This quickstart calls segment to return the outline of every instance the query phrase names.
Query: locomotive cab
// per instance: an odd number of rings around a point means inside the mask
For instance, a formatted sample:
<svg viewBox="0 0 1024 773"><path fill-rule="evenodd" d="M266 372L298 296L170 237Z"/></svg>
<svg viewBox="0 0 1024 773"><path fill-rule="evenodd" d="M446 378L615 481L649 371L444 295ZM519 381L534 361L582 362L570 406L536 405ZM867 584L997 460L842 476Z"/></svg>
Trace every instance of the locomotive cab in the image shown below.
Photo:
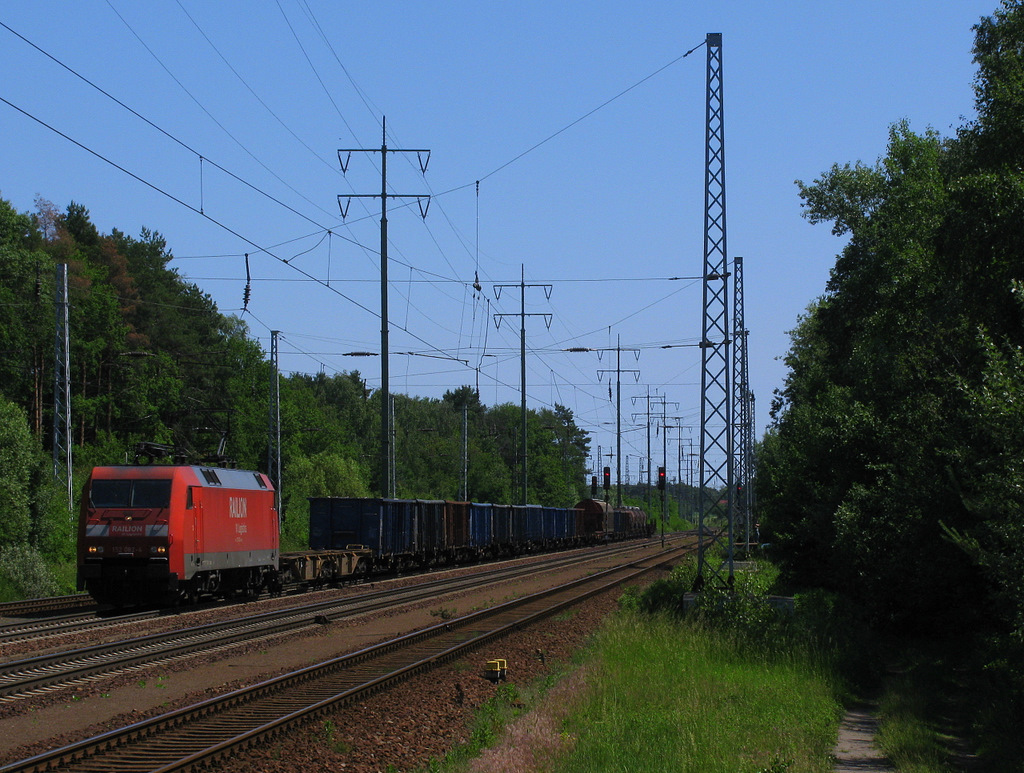
<svg viewBox="0 0 1024 773"><path fill-rule="evenodd" d="M175 588L178 580L169 570L171 507L173 480L170 475L163 477L92 477L83 498L79 551L78 586L80 590L88 590L99 603L132 604L157 596L166 588ZM155 472L164 468L150 468Z"/></svg>

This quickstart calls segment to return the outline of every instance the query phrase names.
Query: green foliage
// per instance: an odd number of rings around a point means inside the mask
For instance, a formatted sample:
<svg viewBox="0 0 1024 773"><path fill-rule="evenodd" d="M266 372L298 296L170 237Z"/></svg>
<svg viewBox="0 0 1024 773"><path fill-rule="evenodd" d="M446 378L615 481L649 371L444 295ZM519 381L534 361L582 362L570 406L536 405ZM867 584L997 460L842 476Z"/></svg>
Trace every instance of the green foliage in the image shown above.
<svg viewBox="0 0 1024 773"><path fill-rule="evenodd" d="M24 411L8 401L0 399L0 469L3 473L0 477L0 545L16 544L28 541L30 537L33 493L31 488L32 474L37 461L37 449L28 427Z"/></svg>
<svg viewBox="0 0 1024 773"><path fill-rule="evenodd" d="M925 678L912 669L892 678L879 703L880 721L877 744L901 771L913 773L951 773L957 768L948 760L949 754L941 736L937 700L940 696L936 689L953 687L948 682L944 684L933 676Z"/></svg>
<svg viewBox="0 0 1024 773"><path fill-rule="evenodd" d="M93 465L131 462L137 442L150 441L172 445L196 461L217 461L218 447L242 468L265 469L268 455L267 420L270 366L242 319L221 315L210 296L171 269L172 255L163 236L145 227L136 239L117 230L100 234L82 203L71 202L63 213L45 199L37 199L37 213L21 214L0 198L0 348L10 355L0 359L0 461L5 471L0 490L0 546L31 544L56 566L72 561L75 535L63 493L53 484L46 457L52 431L55 266L65 262L69 268L73 434L75 481L80 485ZM380 493L380 393L368 390L359 372L280 376L283 486L283 545L295 550L307 546L308 496L364 496ZM462 412L467 409L468 499L506 503L519 502L520 412L517 405L483 406L475 390L465 385L438 400L396 396L394 449L398 496L412 498L453 499L459 496L462 471ZM581 498L589 440L566 407L529 412L529 501L570 506Z"/></svg>
<svg viewBox="0 0 1024 773"><path fill-rule="evenodd" d="M282 486L284 519L282 542L283 550L300 550L308 548L308 498L329 496L352 497L370 496L366 483L367 473L356 461L327 450L307 456L299 454L291 457L287 465L283 467L283 482Z"/></svg>
<svg viewBox="0 0 1024 773"><path fill-rule="evenodd" d="M971 637L988 673L999 673L999 715L1024 718L1024 528L1021 524L1024 406L1024 306L1021 302L1024 263L1024 7L1020 0L1004 0L993 15L977 24L975 49L978 119L947 140L930 131L915 135L905 123L892 126L886 155L874 165L837 165L809 185L798 183L809 221L831 223L850 240L836 260L826 292L793 330L786 383L772 404L773 423L758 456L757 485L762 528L790 584L831 589L861 608L872 625L892 632Z"/></svg>
<svg viewBox="0 0 1024 773"><path fill-rule="evenodd" d="M949 272L954 235L948 230L951 217L962 218L954 192L962 168L951 162L953 144L930 132L917 136L903 124L892 127L887 155L874 167L836 168L810 186L800 185L811 222L832 220L852 238L835 265L826 295L813 306L794 333L786 385L773 404L774 425L762 448L758 484L764 524L791 581L845 590L868 606L879 624L941 629L969 607L969 597L977 588L977 575L964 554L941 537L940 520L955 529L972 522L946 472L964 451L960 439L971 422L961 384L963 377L975 384L974 368L983 361L975 326L991 319L989 300L973 307L963 274Z"/></svg>
<svg viewBox="0 0 1024 773"><path fill-rule="evenodd" d="M441 760L432 760L427 768L431 771L461 770L465 763L478 755L496 742L500 730L521 713L524 707L519 689L515 684L507 683L498 687L494 695L481 705L474 716L468 739L454 748Z"/></svg>
<svg viewBox="0 0 1024 773"><path fill-rule="evenodd" d="M8 544L0 548L0 601L15 600L23 598L36 598L54 595L59 589L45 560L38 550L27 545Z"/></svg>

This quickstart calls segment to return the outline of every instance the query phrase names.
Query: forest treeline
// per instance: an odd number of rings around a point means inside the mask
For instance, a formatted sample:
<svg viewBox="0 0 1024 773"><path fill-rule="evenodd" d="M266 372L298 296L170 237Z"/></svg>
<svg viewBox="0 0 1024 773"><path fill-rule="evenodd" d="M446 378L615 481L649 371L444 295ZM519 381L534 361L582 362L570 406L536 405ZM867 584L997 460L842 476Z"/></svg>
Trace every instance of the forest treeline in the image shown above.
<svg viewBox="0 0 1024 773"><path fill-rule="evenodd" d="M837 258L825 292L798 321L786 360L788 375L772 404L772 423L760 448L756 479L763 528L794 586L830 588L850 597L880 631L947 641L964 634L992 699L989 720L1018 730L1024 726L1024 287L1024 10L1019 0L1008 0L975 27L976 118L946 138L933 131L914 133L904 121L891 126L887 153L874 164L836 164L811 183L797 182L807 220L832 224L832 233L850 240Z"/></svg>
<svg viewBox="0 0 1024 773"><path fill-rule="evenodd" d="M211 297L172 268L172 252L159 232L144 230L137 239L115 230L101 235L83 204L72 202L63 210L40 198L34 212L19 212L0 198L0 470L0 573L17 574L27 551L55 565L72 560L74 536L66 499L54 482L52 458L56 264L69 266L71 427L76 495L92 465L129 462L138 441L172 445L196 460L213 455L224 437L224 454L244 468L267 469L271 362L241 318L220 313ZM355 372L280 375L282 484L286 547L305 547L308 496L370 496L379 491L380 396ZM472 387L462 386L434 399L394 395L395 490L398 497L455 499L459 494L462 471L462 413L465 405L467 420L468 494L474 501L519 502L520 407L512 404L485 406ZM529 500L544 504L570 506L586 494L585 473L590 437L576 425L571 410L557 406L528 412Z"/></svg>

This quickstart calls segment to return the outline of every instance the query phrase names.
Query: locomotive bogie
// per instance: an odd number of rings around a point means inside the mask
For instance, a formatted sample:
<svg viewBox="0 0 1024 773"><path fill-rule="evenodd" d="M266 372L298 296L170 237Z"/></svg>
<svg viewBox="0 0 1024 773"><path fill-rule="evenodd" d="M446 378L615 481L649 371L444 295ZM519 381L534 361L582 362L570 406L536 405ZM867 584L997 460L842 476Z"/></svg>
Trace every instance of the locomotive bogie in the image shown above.
<svg viewBox="0 0 1024 773"><path fill-rule="evenodd" d="M279 578L282 584L294 584L310 587L316 587L341 581L359 579L369 574L372 555L370 550L362 546L350 545L344 550L322 551L305 551L281 555Z"/></svg>

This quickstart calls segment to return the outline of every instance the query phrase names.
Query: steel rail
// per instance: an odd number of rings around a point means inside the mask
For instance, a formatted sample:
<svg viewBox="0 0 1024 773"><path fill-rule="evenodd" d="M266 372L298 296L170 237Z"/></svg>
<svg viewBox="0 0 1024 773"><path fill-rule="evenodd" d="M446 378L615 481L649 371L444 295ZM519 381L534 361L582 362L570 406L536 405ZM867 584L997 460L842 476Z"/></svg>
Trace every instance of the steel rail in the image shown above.
<svg viewBox="0 0 1024 773"><path fill-rule="evenodd" d="M0 617L20 617L27 613L34 613L97 606L95 601L86 593L65 596L47 597L20 600L0 603Z"/></svg>
<svg viewBox="0 0 1024 773"><path fill-rule="evenodd" d="M18 643L34 641L41 639L56 638L99 628L110 628L161 616L158 611L142 611L107 617L97 617L95 612L86 612L32 621L25 621L0 627L0 644Z"/></svg>

